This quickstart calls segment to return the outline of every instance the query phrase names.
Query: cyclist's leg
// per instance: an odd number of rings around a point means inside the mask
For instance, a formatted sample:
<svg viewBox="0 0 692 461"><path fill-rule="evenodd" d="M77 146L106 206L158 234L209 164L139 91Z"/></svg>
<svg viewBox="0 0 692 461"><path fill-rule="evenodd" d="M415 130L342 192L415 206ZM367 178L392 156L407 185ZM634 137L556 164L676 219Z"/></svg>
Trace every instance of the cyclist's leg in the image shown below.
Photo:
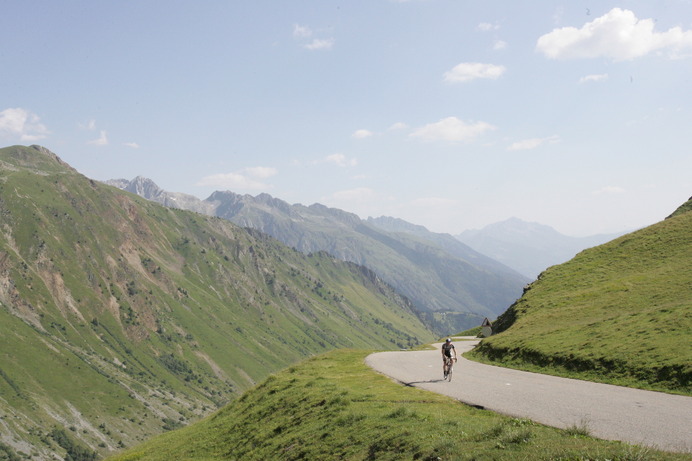
<svg viewBox="0 0 692 461"><path fill-rule="evenodd" d="M445 357L445 378L447 378L451 372L452 363L451 361L451 357Z"/></svg>

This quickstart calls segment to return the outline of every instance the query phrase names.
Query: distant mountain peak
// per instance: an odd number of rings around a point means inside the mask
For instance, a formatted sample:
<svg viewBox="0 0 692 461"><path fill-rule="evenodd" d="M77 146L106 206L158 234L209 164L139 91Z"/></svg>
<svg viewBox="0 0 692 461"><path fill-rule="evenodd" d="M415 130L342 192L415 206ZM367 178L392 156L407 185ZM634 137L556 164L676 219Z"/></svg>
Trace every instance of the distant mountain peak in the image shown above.
<svg viewBox="0 0 692 461"><path fill-rule="evenodd" d="M138 176L133 179L125 190L136 194L144 197L150 199L160 196L164 191L152 180L148 178L142 176Z"/></svg>
<svg viewBox="0 0 692 461"><path fill-rule="evenodd" d="M552 227L535 222L528 222L516 217L512 217L507 220L492 224L489 225L482 229L483 231L496 233L497 236L503 235L507 236L526 235L541 235L552 238L558 238L562 235Z"/></svg>
<svg viewBox="0 0 692 461"><path fill-rule="evenodd" d="M133 180L119 179L114 179L103 181L106 184L140 196L147 199L172 208L185 209L208 215L213 215L213 204L205 202L194 196L182 193L168 192L162 189L152 180L143 176L136 176Z"/></svg>
<svg viewBox="0 0 692 461"><path fill-rule="evenodd" d="M543 224L524 221L515 217L488 225L479 230L467 230L456 236L461 241L469 245L477 251L501 262L525 275L533 278L550 266L567 261L584 249L601 244L623 234L601 235L580 238L563 235L551 227Z"/></svg>

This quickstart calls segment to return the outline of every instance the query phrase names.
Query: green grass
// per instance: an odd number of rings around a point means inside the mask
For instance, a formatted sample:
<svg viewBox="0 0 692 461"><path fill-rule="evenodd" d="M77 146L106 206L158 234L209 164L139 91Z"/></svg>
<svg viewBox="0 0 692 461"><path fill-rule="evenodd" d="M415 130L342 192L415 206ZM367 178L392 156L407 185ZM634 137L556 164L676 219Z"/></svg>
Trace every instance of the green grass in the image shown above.
<svg viewBox="0 0 692 461"><path fill-rule="evenodd" d="M478 327L471 328L467 330L458 333L454 336L474 336L474 337L478 336L481 332L482 327L480 326L476 326Z"/></svg>
<svg viewBox="0 0 692 461"><path fill-rule="evenodd" d="M584 251L567 263L548 269L532 284L519 301L497 320L493 326L506 330L485 340L469 356L477 360L540 372L688 395L692 395L692 295L692 212L679 212L666 220L598 247Z"/></svg>
<svg viewBox="0 0 692 461"><path fill-rule="evenodd" d="M162 435L109 459L113 461L131 461L183 459L191 460L266 459L296 460L301 459L397 460L401 459L444 460L581 460L688 459L687 455L666 453L621 443L592 439L585 429L560 430L470 407L446 397L418 389L399 385L363 364L367 351L339 350L316 357L271 376L264 382L218 412L191 426Z"/></svg>

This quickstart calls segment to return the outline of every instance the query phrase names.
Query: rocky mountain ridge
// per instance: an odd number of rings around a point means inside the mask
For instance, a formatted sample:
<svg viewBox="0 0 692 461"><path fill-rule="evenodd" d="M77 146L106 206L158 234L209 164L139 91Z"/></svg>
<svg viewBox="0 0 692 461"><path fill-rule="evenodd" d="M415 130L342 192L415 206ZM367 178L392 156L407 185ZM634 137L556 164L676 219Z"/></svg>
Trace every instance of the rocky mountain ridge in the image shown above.
<svg viewBox="0 0 692 461"><path fill-rule="evenodd" d="M210 214L226 219L238 225L259 230L306 254L318 251L325 251L339 259L366 266L410 299L441 335L479 325L485 317L494 318L506 309L521 293L522 288L529 280L504 265L481 254L448 235L431 233L422 228L418 235L386 230L368 220L362 220L355 214L318 204L307 206L287 203L268 194L242 195L227 191L218 191L202 202ZM155 188L131 188L124 179L108 183L125 189L136 190L145 198L162 203L170 203L169 195Z"/></svg>

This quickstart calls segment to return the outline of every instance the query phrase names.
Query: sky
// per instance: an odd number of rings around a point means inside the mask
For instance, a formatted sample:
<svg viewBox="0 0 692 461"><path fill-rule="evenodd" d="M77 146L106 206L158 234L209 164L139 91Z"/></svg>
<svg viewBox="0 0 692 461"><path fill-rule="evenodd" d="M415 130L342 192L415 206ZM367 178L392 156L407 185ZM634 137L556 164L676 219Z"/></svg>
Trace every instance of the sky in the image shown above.
<svg viewBox="0 0 692 461"><path fill-rule="evenodd" d="M661 221L692 195L692 0L622 1L367 0L215 1L0 0L0 146L42 144L92 180L147 177L164 189L205 198L218 189L253 195L266 193L291 203L319 203L358 214L361 218L391 216L453 235L514 217L551 226L565 235L580 236L633 230Z"/></svg>

